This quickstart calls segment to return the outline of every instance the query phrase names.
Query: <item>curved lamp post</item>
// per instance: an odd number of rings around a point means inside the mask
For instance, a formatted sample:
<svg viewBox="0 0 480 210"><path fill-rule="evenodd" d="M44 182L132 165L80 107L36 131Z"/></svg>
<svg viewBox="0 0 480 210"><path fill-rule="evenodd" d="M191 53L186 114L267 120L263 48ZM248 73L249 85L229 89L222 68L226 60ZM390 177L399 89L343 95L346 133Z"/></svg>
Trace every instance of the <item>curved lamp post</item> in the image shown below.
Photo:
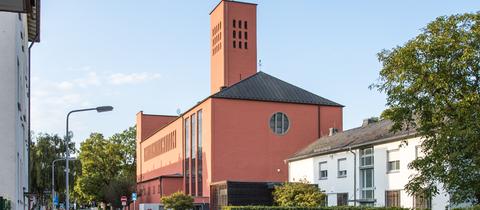
<svg viewBox="0 0 480 210"><path fill-rule="evenodd" d="M68 113L66 119L66 135L65 139L66 143L66 159L69 159L69 144L70 140L69 131L69 117L72 113L90 111L105 112L112 111L114 107L110 106L100 106L100 107L84 109L73 110ZM70 210L69 195L69 161L65 161L66 163L66 172L65 170L66 178L66 201L65 199L66 206L66 210Z"/></svg>

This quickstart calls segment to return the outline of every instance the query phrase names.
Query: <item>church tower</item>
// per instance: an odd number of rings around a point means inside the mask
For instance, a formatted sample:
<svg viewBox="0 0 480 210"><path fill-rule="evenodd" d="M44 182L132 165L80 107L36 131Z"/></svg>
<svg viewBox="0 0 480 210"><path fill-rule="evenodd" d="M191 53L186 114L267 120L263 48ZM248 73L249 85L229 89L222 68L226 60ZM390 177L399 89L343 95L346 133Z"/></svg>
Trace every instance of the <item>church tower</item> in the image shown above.
<svg viewBox="0 0 480 210"><path fill-rule="evenodd" d="M256 4L226 0L222 0L214 9L210 14L211 30L211 49L210 53L211 57L211 94L217 93L223 88L228 87L250 76L254 75L257 71L257 59L256 8Z"/></svg>

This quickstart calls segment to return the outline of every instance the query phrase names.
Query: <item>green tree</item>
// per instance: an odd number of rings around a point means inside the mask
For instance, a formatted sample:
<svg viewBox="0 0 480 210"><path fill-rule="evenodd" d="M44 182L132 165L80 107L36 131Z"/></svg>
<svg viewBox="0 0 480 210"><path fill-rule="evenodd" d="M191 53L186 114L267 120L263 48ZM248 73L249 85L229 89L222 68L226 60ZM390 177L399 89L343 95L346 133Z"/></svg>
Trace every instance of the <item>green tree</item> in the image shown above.
<svg viewBox="0 0 480 210"><path fill-rule="evenodd" d="M379 60L383 65L378 82L370 87L386 93L388 109L383 112L382 117L390 119L394 122L393 131L414 128L423 139L421 147L425 156L417 159L408 166L418 172L405 187L410 194L419 193L424 193L428 196L439 194L440 185L450 193L452 201L456 203L467 201L480 203L480 89L480 13L474 13L440 17L426 26L418 36L401 46L388 50L384 50L378 54Z"/></svg>
<svg viewBox="0 0 480 210"><path fill-rule="evenodd" d="M34 140L30 146L30 153L29 153L31 162L30 173L31 192L33 192L40 195L40 204L45 205L51 201L51 193L44 193L51 190L52 181L51 177L52 165L53 160L64 158L66 146L64 140L57 135L39 133L41 134L35 136ZM60 193L63 198L65 195L60 192L65 192L65 184L64 161L60 161L56 163L55 172L55 191ZM75 144L71 143L69 147L71 151L75 152ZM73 162L72 171L78 169ZM73 175L71 174L70 180L73 180Z"/></svg>
<svg viewBox="0 0 480 210"><path fill-rule="evenodd" d="M169 196L165 196L161 198L161 200L164 205L166 209L182 210L186 210L191 209L194 207L193 202L193 197L186 195L182 192L176 192Z"/></svg>
<svg viewBox="0 0 480 210"><path fill-rule="evenodd" d="M320 189L315 185L310 184L306 181L302 181L300 182L287 182L280 186L276 186L273 193L275 203L280 206L285 207L315 207L324 206L325 197L326 195L320 191Z"/></svg>
<svg viewBox="0 0 480 210"><path fill-rule="evenodd" d="M81 174L77 179L75 183L75 193L82 202L92 202L92 201L109 203L116 207L122 207L119 198L123 195L130 195L135 189L135 158L136 154L135 151L136 143L135 145L136 130L134 126L122 132L115 134L109 138L105 138L102 134L96 133L92 133L89 138L82 143L80 149L79 157L82 167Z"/></svg>

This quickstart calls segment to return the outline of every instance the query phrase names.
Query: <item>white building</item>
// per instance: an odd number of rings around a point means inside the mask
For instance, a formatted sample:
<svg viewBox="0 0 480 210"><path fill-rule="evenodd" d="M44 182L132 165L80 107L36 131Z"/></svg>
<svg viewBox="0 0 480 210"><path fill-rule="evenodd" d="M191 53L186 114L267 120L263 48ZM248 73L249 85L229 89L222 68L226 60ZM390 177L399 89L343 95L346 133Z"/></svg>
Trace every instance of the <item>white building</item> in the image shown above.
<svg viewBox="0 0 480 210"><path fill-rule="evenodd" d="M11 201L12 209L25 209L28 205L28 199L25 195L29 192L29 159L28 148L30 140L30 89L29 46L29 42L35 41L38 42L39 16L39 5L32 5L32 10L30 13L0 12L0 137L0 196Z"/></svg>
<svg viewBox="0 0 480 210"><path fill-rule="evenodd" d="M445 209L449 204L449 198L444 192L432 198L427 198L420 195L410 197L404 189L410 176L416 172L408 168L408 164L421 154L421 139L415 136L414 132L403 131L395 133L389 132L392 122L388 121L372 122L367 119L361 127L323 137L299 152L289 159L289 182L304 180L318 185L327 195L327 206L351 205L395 206L409 208L429 208L435 210ZM409 144L401 144L404 140Z"/></svg>

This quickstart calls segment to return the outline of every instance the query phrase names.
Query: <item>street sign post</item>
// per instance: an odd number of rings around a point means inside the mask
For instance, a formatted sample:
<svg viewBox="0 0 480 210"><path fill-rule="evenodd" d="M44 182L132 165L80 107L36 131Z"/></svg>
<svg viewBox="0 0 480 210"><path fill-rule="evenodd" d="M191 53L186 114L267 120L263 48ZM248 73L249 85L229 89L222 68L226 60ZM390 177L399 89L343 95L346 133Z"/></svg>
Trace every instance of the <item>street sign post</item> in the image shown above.
<svg viewBox="0 0 480 210"><path fill-rule="evenodd" d="M59 203L59 200L57 195L55 195L53 201L53 202L56 207Z"/></svg>
<svg viewBox="0 0 480 210"><path fill-rule="evenodd" d="M134 191L131 196L131 198L134 204L134 206L133 210L135 210L136 206L137 195Z"/></svg>
<svg viewBox="0 0 480 210"><path fill-rule="evenodd" d="M127 203L127 196L121 196L121 202L123 207L125 207Z"/></svg>

